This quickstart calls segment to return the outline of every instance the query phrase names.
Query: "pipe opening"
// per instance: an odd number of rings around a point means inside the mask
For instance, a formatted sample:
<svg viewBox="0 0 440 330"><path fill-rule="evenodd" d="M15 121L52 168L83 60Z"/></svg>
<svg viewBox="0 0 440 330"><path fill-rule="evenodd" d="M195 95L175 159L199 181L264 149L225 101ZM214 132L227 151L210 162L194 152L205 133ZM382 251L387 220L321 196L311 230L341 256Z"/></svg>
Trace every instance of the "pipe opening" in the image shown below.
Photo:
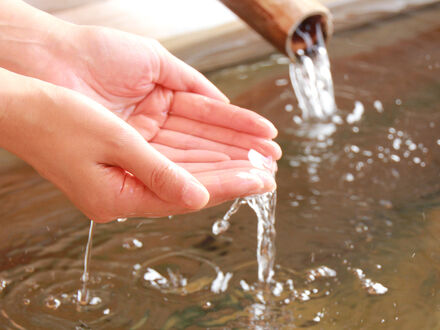
<svg viewBox="0 0 440 330"><path fill-rule="evenodd" d="M298 56L306 54L308 55L312 55L317 46L323 46L327 40L328 32L327 18L323 15L317 14L308 17L302 21L299 25L294 25L290 30L286 42L286 52L292 60L296 60Z"/></svg>

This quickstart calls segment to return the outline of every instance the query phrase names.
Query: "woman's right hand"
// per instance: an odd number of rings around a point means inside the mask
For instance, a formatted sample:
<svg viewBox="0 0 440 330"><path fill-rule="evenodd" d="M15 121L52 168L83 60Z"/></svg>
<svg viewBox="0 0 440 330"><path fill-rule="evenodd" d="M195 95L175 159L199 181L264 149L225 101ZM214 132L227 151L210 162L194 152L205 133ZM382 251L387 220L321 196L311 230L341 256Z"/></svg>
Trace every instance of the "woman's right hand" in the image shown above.
<svg viewBox="0 0 440 330"><path fill-rule="evenodd" d="M0 146L14 153L29 163L43 176L57 185L85 215L99 223L127 217L157 217L189 212L242 196L266 192L275 189L275 183L270 171L255 168L247 161L232 161L220 162L223 156L219 155L219 162L212 162L213 154L205 155L210 151L202 151L190 154L192 166L184 161L188 171L170 160L154 148L131 126L101 105L79 93L32 78L21 76L0 68ZM203 163L204 158L210 159L210 163ZM176 159L186 158L181 155Z"/></svg>

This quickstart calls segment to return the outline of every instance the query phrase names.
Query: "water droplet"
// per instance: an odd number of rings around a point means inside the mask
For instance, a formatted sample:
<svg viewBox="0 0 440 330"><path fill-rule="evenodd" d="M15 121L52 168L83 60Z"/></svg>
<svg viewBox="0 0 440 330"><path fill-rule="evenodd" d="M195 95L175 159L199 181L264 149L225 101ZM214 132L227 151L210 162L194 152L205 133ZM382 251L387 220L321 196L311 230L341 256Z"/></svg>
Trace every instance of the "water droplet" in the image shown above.
<svg viewBox="0 0 440 330"><path fill-rule="evenodd" d="M358 121L361 119L364 112L364 108L363 104L359 101L355 101L355 106L352 113L351 113L347 116L346 120L348 124L353 124L353 123Z"/></svg>
<svg viewBox="0 0 440 330"><path fill-rule="evenodd" d="M202 308L205 310L210 309L212 307L212 303L209 301L207 301L202 304Z"/></svg>
<svg viewBox="0 0 440 330"><path fill-rule="evenodd" d="M400 157L397 155L394 154L390 156L390 157L393 161L398 162L400 161Z"/></svg>
<svg viewBox="0 0 440 330"><path fill-rule="evenodd" d="M61 304L60 300L59 300L52 295L47 298L46 298L45 302L45 306L50 309L55 310L57 310Z"/></svg>
<svg viewBox="0 0 440 330"><path fill-rule="evenodd" d="M301 117L297 116L294 116L293 119L294 122L299 125L300 123L301 125L302 121Z"/></svg>
<svg viewBox="0 0 440 330"><path fill-rule="evenodd" d="M142 248L143 244L142 242L135 238L127 238L122 245L122 247L129 250L133 250L137 249Z"/></svg>
<svg viewBox="0 0 440 330"><path fill-rule="evenodd" d="M373 104L374 108L380 113L382 113L384 110L382 102L379 100L375 100Z"/></svg>
<svg viewBox="0 0 440 330"><path fill-rule="evenodd" d="M347 173L345 176L345 181L350 182L354 181L354 175L350 173Z"/></svg>
<svg viewBox="0 0 440 330"><path fill-rule="evenodd" d="M93 297L90 300L89 305L95 306L101 303L102 301L103 300L99 297L95 297L97 296Z"/></svg>
<svg viewBox="0 0 440 330"><path fill-rule="evenodd" d="M212 231L214 235L219 235L224 233L228 230L230 226L230 222L223 219L219 219L214 223L212 227Z"/></svg>
<svg viewBox="0 0 440 330"><path fill-rule="evenodd" d="M287 86L289 83L288 79L281 78L283 79L278 79L275 81L275 85L278 86Z"/></svg>

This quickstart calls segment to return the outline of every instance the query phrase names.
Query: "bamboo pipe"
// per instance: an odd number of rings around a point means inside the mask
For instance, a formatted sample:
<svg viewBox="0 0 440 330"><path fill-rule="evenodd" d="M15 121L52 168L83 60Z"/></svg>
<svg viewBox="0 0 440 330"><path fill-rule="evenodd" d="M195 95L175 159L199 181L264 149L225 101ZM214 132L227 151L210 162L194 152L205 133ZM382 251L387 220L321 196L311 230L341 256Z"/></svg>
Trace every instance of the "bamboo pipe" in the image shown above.
<svg viewBox="0 0 440 330"><path fill-rule="evenodd" d="M306 49L306 45L303 39L295 32L299 28L305 28L308 24L314 44L317 41L315 26L320 21L323 32L324 40L332 34L333 30L331 15L328 9L317 0L219 0L279 50L289 56L301 49Z"/></svg>

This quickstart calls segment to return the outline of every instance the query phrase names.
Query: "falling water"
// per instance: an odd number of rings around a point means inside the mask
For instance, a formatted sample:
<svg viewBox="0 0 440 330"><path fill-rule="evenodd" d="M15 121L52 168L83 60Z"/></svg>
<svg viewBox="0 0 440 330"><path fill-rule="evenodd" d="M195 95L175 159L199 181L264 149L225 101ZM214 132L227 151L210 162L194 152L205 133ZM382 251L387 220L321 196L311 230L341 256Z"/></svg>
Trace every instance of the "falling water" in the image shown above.
<svg viewBox="0 0 440 330"><path fill-rule="evenodd" d="M79 304L83 306L88 305L90 298L88 287L89 277L89 267L91 259L92 242L95 224L93 220L90 221L90 226L84 259L84 269L83 274L81 278L82 286L80 290L78 290L78 295L77 299Z"/></svg>
<svg viewBox="0 0 440 330"><path fill-rule="evenodd" d="M248 204L256 214L258 219L257 246L258 278L261 283L270 283L274 274L273 270L275 258L275 235L276 237L275 224L276 191L265 193L244 198L236 199L224 216L224 217L216 221L211 229L215 235L223 234L230 226L230 219L232 215L236 213L242 204Z"/></svg>
<svg viewBox="0 0 440 330"><path fill-rule="evenodd" d="M272 191L267 193L236 199L224 216L215 222L212 228L213 234L218 235L224 233L230 226L230 219L238 210L242 204L248 204L257 215L258 223L258 232L257 236L258 242L257 252L258 272L258 278L260 282L265 283L271 282L274 273L273 269L275 257L275 218L276 196L276 191ZM251 149L248 154L249 161L257 168L262 169L272 169L272 159L265 157L256 151Z"/></svg>
<svg viewBox="0 0 440 330"><path fill-rule="evenodd" d="M294 31L295 37L302 39L307 48L294 51L288 47L286 49L292 61L289 66L290 79L302 113L303 119L315 119L322 120L328 118L334 114L336 110L332 77L330 69L330 63L320 22L310 22L312 23L303 24ZM293 35L289 35L290 41ZM315 39L312 34L316 35Z"/></svg>
<svg viewBox="0 0 440 330"><path fill-rule="evenodd" d="M258 278L260 282L270 283L274 274L273 270L275 258L275 235L276 237L275 225L276 191L263 194L252 196L245 199L248 205L253 209L257 216L258 220L258 232L257 236L258 242L257 252L258 270Z"/></svg>

